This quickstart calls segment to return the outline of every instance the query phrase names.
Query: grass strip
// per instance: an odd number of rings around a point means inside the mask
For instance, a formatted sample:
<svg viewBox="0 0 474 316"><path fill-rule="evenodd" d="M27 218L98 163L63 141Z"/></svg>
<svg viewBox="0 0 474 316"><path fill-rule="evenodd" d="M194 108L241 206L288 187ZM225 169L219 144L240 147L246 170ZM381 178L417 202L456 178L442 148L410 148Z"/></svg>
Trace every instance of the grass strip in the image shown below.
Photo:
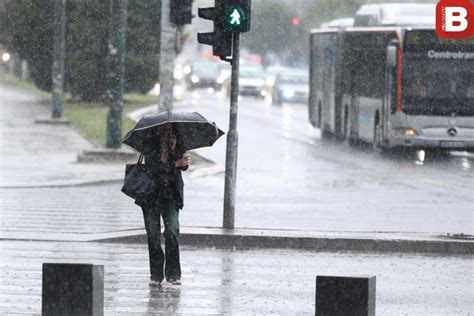
<svg viewBox="0 0 474 316"><path fill-rule="evenodd" d="M106 143L106 137L107 117L109 109L105 104L100 102L94 103L79 102L66 95L63 105L63 109L64 117L69 120L73 128L86 138L99 146L104 146ZM128 93L124 95L124 105L122 119L122 136L135 125L135 122L127 117L128 113L145 106L156 104L157 100L156 96L145 95L136 93ZM13 75L8 73L0 72L0 84L33 93L38 97L39 102L46 104L51 104L52 100L51 93L40 90L31 82L21 80Z"/></svg>

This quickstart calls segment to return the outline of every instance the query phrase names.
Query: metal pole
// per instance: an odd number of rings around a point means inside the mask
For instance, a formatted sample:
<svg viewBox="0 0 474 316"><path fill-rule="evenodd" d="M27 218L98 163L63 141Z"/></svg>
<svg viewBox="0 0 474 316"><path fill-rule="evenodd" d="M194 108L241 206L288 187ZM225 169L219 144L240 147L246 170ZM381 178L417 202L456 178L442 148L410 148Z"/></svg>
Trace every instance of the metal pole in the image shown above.
<svg viewBox="0 0 474 316"><path fill-rule="evenodd" d="M55 118L61 118L63 110L62 109L63 89L64 75L64 61L65 39L65 12L66 0L55 0L54 5L55 12L54 17L54 40L53 55L52 78L52 96L53 100L52 117Z"/></svg>
<svg viewBox="0 0 474 316"><path fill-rule="evenodd" d="M176 44L177 30L170 20L170 0L161 0L161 20L160 43L160 53L159 74L160 92L158 100L158 112L168 111L173 109L173 95L174 63L176 55Z"/></svg>
<svg viewBox="0 0 474 316"><path fill-rule="evenodd" d="M235 205L236 175L237 171L238 138L237 124L238 108L239 76L239 69L240 49L239 45L240 41L240 33L236 32L233 35L233 47L232 68L231 85L230 108L229 128L227 136L226 157L225 185L224 192L224 208L223 227L226 229L234 229Z"/></svg>
<svg viewBox="0 0 474 316"><path fill-rule="evenodd" d="M112 17L111 22L111 29L108 56L108 69L109 89L107 92L107 99L109 107L109 111L107 119L107 148L119 148L121 145L122 121L123 97L124 74L125 68L125 50L128 0L110 0L111 12Z"/></svg>

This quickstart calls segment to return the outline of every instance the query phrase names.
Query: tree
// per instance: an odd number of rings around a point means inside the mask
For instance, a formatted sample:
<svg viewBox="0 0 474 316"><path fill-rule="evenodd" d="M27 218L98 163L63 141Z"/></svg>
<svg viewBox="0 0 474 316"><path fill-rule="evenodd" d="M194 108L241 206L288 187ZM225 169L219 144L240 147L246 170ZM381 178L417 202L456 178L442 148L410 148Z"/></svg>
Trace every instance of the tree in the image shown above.
<svg viewBox="0 0 474 316"><path fill-rule="evenodd" d="M107 88L106 73L106 59L108 51L107 43L108 43L110 15L108 1L83 0L79 1L67 1L66 46L65 66L66 72L66 86L68 91L86 101L97 101L103 98Z"/></svg>
<svg viewBox="0 0 474 316"><path fill-rule="evenodd" d="M79 1L68 1L66 9L66 44L65 67L66 90L86 101L97 101L103 98L107 89L106 80L106 61L108 50L109 22L110 10L108 1L83 0ZM11 45L10 49L18 53L22 59L27 60L34 83L39 88L47 91L51 90L52 49L54 10L52 1L17 0L7 2L7 30ZM158 79L160 16L160 0L135 0L129 2L127 37L126 43L125 90L145 93L150 90Z"/></svg>
<svg viewBox="0 0 474 316"><path fill-rule="evenodd" d="M6 26L8 37L9 50L13 51L18 54L20 58L28 61L31 78L37 87L43 90L51 91L52 81L51 75L52 59L54 8L53 1L38 1L17 0L6 2Z"/></svg>
<svg viewBox="0 0 474 316"><path fill-rule="evenodd" d="M154 86L158 79L159 69L160 33L160 24L161 4L159 0L147 1L142 0L140 1L130 1L129 6L127 38L126 44L125 91L131 91L145 93L149 91Z"/></svg>

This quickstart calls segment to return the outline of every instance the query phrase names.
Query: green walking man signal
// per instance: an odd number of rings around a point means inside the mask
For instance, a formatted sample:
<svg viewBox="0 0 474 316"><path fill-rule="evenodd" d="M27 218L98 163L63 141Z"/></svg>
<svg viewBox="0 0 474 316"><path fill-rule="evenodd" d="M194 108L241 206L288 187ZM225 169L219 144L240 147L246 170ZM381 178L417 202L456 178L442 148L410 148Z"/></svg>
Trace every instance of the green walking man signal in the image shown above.
<svg viewBox="0 0 474 316"><path fill-rule="evenodd" d="M199 8L198 13L199 17L214 21L214 28L213 32L203 33L198 33L198 42L204 44L211 45L213 48L213 54L220 57L221 60L228 61L232 54L232 41L233 33L238 33L250 31L250 16L251 0L215 0L215 7L207 8Z"/></svg>
<svg viewBox="0 0 474 316"><path fill-rule="evenodd" d="M232 25L239 25L241 24L240 19L241 17L237 10L238 9L234 9L233 13L230 16L232 19L230 23Z"/></svg>
<svg viewBox="0 0 474 316"><path fill-rule="evenodd" d="M249 23L249 11L244 7L240 7L232 6L226 9L225 19L224 24L224 28L230 31L235 32L247 32L250 26Z"/></svg>

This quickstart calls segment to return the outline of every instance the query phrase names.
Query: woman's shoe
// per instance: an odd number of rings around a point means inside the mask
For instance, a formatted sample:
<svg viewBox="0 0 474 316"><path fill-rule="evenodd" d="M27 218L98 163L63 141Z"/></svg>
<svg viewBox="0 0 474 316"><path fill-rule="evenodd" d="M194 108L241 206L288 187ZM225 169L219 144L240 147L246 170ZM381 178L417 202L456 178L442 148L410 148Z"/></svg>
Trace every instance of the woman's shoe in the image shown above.
<svg viewBox="0 0 474 316"><path fill-rule="evenodd" d="M152 278L149 282L149 286L152 287L159 287L161 284L161 282L156 280L152 280Z"/></svg>
<svg viewBox="0 0 474 316"><path fill-rule="evenodd" d="M167 282L172 284L173 285L182 285L182 281L181 283L180 279L176 278L167 278Z"/></svg>

